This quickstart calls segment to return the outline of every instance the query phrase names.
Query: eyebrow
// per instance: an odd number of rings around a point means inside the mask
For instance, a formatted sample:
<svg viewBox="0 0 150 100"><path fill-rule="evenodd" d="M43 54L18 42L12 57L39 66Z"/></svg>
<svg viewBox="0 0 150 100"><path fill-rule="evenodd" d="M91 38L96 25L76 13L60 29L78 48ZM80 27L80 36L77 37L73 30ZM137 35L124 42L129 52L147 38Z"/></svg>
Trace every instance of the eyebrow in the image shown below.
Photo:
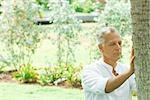
<svg viewBox="0 0 150 100"><path fill-rule="evenodd" d="M105 43L113 43L113 41L105 41ZM117 41L120 42L122 43L122 40L119 40L121 41Z"/></svg>

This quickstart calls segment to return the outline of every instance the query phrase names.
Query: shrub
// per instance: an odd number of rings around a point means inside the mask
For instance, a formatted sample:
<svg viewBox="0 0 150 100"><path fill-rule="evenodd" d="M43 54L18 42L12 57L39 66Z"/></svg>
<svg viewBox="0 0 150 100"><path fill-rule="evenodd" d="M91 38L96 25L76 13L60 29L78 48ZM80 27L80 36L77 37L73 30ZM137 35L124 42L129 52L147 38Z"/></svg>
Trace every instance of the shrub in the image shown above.
<svg viewBox="0 0 150 100"><path fill-rule="evenodd" d="M35 0L37 4L38 4L44 9L48 10L48 0Z"/></svg>
<svg viewBox="0 0 150 100"><path fill-rule="evenodd" d="M91 0L88 0L84 1L76 0L78 1L74 1L72 4L72 5L76 12L90 13L90 12L94 11L93 3L95 3Z"/></svg>
<svg viewBox="0 0 150 100"><path fill-rule="evenodd" d="M45 68L43 73L39 74L38 81L41 85L53 85L56 83L53 83L59 79L63 78L63 74L64 68L62 67L51 67L49 68Z"/></svg>
<svg viewBox="0 0 150 100"><path fill-rule="evenodd" d="M81 83L80 72L82 68L81 64L80 66L76 66L70 65L68 66L66 66L65 71L64 69L63 75L66 79L66 80L71 86L76 87L81 87Z"/></svg>
<svg viewBox="0 0 150 100"><path fill-rule="evenodd" d="M2 55L5 60L0 61L4 63L8 66L14 67L16 68L23 64L30 63L32 62L31 56L35 53L35 51L39 45L40 41L43 39L42 29L38 26L34 24L34 22L38 14L38 9L36 5L32 1L20 0L14 1L4 0L2 4L2 8L3 12L2 14L2 18L0 21L0 23L2 26L0 30L1 35L0 39L5 46L4 48L5 54L6 55L2 54ZM6 62L8 63L5 63Z"/></svg>
<svg viewBox="0 0 150 100"><path fill-rule="evenodd" d="M14 78L17 80L21 81L21 83L31 83L36 82L38 75L34 68L33 68L31 64L24 64L22 65L21 65L20 69L16 72L13 74Z"/></svg>
<svg viewBox="0 0 150 100"><path fill-rule="evenodd" d="M78 34L80 30L80 23L74 15L75 12L71 7L68 2L64 1L64 2L57 0L51 0L49 1L49 5L50 15L52 19L53 17L53 26L51 30L54 30L54 32L57 36L56 44L57 46L57 63L59 67L63 65L63 63L65 63L67 67L68 62L69 63L73 64L75 61L75 56L74 52L77 44L78 38Z"/></svg>
<svg viewBox="0 0 150 100"><path fill-rule="evenodd" d="M103 12L101 13L99 18L98 21L100 25L98 26L112 26L116 28L117 28L118 31L123 35L127 34L132 33L131 19L130 8L130 2L118 1L114 0L110 0L105 6L105 8Z"/></svg>
<svg viewBox="0 0 150 100"><path fill-rule="evenodd" d="M80 70L81 72L82 66L79 66L77 67L70 64L69 66L64 66L66 65L59 67L55 67L45 68L43 73L39 74L38 81L41 85L58 85L59 83L63 83L64 81L64 85L75 87L81 87Z"/></svg>
<svg viewBox="0 0 150 100"><path fill-rule="evenodd" d="M44 75L39 75L38 80L37 79L38 83L40 83L42 85L53 85L52 81L51 76L50 74L42 74Z"/></svg>

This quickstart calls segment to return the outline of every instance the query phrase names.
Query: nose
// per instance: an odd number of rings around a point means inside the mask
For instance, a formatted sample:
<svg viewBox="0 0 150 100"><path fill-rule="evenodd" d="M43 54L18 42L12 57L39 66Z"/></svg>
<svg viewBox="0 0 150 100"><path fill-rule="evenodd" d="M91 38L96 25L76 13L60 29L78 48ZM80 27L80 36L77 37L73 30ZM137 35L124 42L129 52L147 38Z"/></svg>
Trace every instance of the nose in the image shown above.
<svg viewBox="0 0 150 100"><path fill-rule="evenodd" d="M116 43L116 45L117 49L121 49L121 45L118 43Z"/></svg>

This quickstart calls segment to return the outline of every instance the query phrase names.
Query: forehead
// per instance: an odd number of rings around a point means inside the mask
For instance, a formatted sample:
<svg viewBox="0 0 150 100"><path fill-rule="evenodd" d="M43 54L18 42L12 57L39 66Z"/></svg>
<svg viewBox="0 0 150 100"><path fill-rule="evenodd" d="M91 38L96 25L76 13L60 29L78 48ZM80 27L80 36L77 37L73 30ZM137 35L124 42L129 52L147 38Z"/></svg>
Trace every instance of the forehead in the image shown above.
<svg viewBox="0 0 150 100"><path fill-rule="evenodd" d="M110 42L117 41L121 41L121 35L120 37L119 33L113 32L114 33L109 33L104 36L105 40L105 42Z"/></svg>

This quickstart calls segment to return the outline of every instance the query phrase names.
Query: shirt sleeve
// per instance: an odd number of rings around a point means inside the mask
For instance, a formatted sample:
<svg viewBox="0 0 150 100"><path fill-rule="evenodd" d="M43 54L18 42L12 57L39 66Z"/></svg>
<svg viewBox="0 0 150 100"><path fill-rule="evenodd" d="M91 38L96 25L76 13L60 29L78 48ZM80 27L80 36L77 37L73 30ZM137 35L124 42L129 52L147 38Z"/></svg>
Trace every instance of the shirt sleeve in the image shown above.
<svg viewBox="0 0 150 100"><path fill-rule="evenodd" d="M137 91L136 83L136 79L135 74L134 74L130 76L128 80L129 82L130 90L133 91ZM130 66L131 65L123 65L125 66L121 68L125 68L124 71L128 70Z"/></svg>
<svg viewBox="0 0 150 100"><path fill-rule="evenodd" d="M137 91L135 78L135 74L134 74L129 78L129 82L131 91Z"/></svg>
<svg viewBox="0 0 150 100"><path fill-rule="evenodd" d="M82 71L81 76L82 84L83 88L85 91L89 91L97 94L104 94L105 92L105 88L108 80L107 76L106 78L101 76L101 75L97 73L94 71L87 69L86 69Z"/></svg>

